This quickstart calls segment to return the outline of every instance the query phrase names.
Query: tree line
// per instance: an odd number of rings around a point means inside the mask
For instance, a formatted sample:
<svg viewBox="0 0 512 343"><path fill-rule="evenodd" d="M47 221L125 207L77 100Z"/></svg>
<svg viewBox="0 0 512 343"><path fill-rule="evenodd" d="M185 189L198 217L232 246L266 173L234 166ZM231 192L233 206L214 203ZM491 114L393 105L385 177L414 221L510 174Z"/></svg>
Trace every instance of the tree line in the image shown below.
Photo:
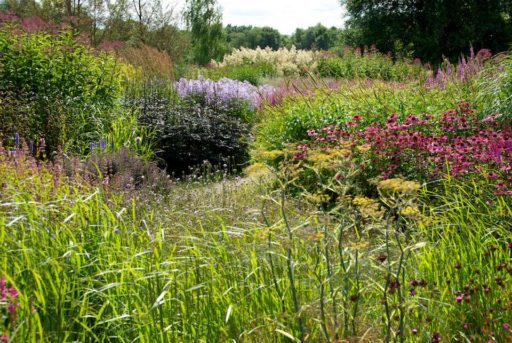
<svg viewBox="0 0 512 343"><path fill-rule="evenodd" d="M165 6L162 0L4 0L0 5L21 18L37 17L54 22L70 21L74 29L89 36L91 45L98 46L107 42L121 41L135 46L145 44L167 53L175 63L195 63L205 65L213 59L221 59L223 55L233 49L243 47L251 48L268 47L275 49L294 46L300 49L334 50L342 51L344 45L357 46L374 46L382 52L389 52L394 56L405 56L436 64L444 58L457 59L471 47L475 49L486 48L499 52L509 49L512 38L512 0L339 0L346 10L347 20L344 28L326 27L320 24L304 29L299 28L291 35L283 35L273 27L263 27L222 25L222 11L216 0L186 0L184 11Z"/></svg>

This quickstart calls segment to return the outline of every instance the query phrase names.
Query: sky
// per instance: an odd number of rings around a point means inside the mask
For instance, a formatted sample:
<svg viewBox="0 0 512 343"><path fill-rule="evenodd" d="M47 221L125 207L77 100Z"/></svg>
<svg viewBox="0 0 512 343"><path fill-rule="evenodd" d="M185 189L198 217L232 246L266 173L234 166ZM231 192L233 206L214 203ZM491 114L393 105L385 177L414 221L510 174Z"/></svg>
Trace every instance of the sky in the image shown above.
<svg viewBox="0 0 512 343"><path fill-rule="evenodd" d="M320 23L328 27L334 26L339 27L343 26L343 10L338 0L217 0L223 11L223 21L224 25L230 24L235 25L269 26L278 29L280 33L290 35L298 28L306 28Z"/></svg>

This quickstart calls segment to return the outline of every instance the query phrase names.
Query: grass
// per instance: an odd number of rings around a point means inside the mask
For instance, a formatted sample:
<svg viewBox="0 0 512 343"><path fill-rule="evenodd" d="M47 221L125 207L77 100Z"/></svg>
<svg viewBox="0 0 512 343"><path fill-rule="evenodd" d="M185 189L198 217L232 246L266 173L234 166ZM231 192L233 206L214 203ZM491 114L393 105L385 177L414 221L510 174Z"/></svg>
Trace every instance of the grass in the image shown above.
<svg viewBox="0 0 512 343"><path fill-rule="evenodd" d="M510 206L503 198L491 206L479 201L478 187L447 189L439 208L432 210L436 225L423 225L421 230L404 232L392 221L362 221L351 215L329 215L298 199L288 199L282 191L269 192L268 180L236 181L224 180L212 187L197 182L176 185L172 192L158 198L141 193L116 195L100 188L68 183L55 178L49 171L33 171L16 166L18 173L2 164L1 175L3 181L0 226L0 264L3 276L20 291L15 329L10 334L14 341L163 341L332 341L336 339L422 341L438 330L445 339L459 337L458 330L467 320L474 327L484 327L482 318L472 318L479 313L470 306L498 306L489 327L499 339L507 337L500 325L511 320L506 302L510 294L507 272L495 270L503 261L507 264L509 232L505 222L497 222L497 214L510 215ZM489 284L491 294L477 293L483 301L458 305L452 292L463 288L470 278L475 278L475 285ZM405 284L416 277L426 279L426 287L418 287L418 296L410 296ZM498 247L486 261L483 254L492 244ZM494 285L497 276L503 277L505 288ZM453 275L450 286L443 282L446 274ZM456 271L454 261L461 261L463 268ZM419 330L418 340L410 333L413 328ZM390 291L397 279L402 286ZM431 314L433 321L426 321L425 314ZM381 263L378 257L383 254L387 256ZM495 305L498 298L503 298L501 305Z"/></svg>

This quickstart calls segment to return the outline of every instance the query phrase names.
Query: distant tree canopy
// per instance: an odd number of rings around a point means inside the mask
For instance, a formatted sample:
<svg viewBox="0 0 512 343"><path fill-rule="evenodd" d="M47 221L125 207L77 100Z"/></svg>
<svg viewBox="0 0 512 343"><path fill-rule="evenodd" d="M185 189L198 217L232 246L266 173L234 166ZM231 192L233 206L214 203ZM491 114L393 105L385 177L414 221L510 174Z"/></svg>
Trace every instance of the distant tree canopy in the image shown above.
<svg viewBox="0 0 512 343"><path fill-rule="evenodd" d="M328 50L334 48L341 43L342 31L335 27L328 28L319 23L315 26L310 27L306 29L302 29L298 28L292 36L291 39L293 44L300 49L309 49Z"/></svg>
<svg viewBox="0 0 512 343"><path fill-rule="evenodd" d="M461 53L467 53L470 45L476 49L488 48L495 52L506 50L512 41L512 1L508 0L340 0L341 4L346 6L349 17L346 34L347 43L351 45L370 45L375 44L379 50L399 54L409 53L423 60L436 63L444 56L453 59L458 58Z"/></svg>
<svg viewBox="0 0 512 343"><path fill-rule="evenodd" d="M179 62L183 60L190 44L190 35L188 31L178 28L176 21L174 10L166 7L160 0L9 0L4 0L4 7L11 12L22 19L33 17L39 17L45 20L58 23L65 21L71 22L75 30L89 36L91 45L98 46L115 41L125 42L132 46L137 46L145 44L151 46L167 53L173 62Z"/></svg>
<svg viewBox="0 0 512 343"><path fill-rule="evenodd" d="M297 29L291 36L281 35L278 30L270 27L237 26L227 25L225 29L228 44L230 48L237 48L244 47L254 49L258 46L262 48L269 47L275 50L281 47L290 47L293 45L300 49L307 49L328 50L337 47L341 47L342 30L334 27L328 28L320 24L304 29Z"/></svg>
<svg viewBox="0 0 512 343"><path fill-rule="evenodd" d="M258 46L262 48L269 47L273 49L277 49L282 46L282 40L283 38L279 31L273 28L269 27L238 26L227 25L225 29L227 41L228 45L232 48L237 48L244 47L254 49Z"/></svg>

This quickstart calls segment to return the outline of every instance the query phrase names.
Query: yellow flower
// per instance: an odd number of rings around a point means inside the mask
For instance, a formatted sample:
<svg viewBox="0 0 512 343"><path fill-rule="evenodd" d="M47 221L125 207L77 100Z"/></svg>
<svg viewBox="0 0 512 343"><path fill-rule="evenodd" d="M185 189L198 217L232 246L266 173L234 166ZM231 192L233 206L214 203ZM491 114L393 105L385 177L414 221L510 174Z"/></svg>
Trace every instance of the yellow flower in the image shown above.
<svg viewBox="0 0 512 343"><path fill-rule="evenodd" d="M362 145L355 147L360 151L365 152L371 150L371 146L367 144Z"/></svg>
<svg viewBox="0 0 512 343"><path fill-rule="evenodd" d="M372 205L376 203L377 201L374 199L369 198L362 196L356 196L352 201L352 202L354 205L362 207Z"/></svg>
<svg viewBox="0 0 512 343"><path fill-rule="evenodd" d="M377 185L378 189L382 190L407 194L411 194L416 192L422 187L418 182L405 180L401 178L393 178L379 181Z"/></svg>
<svg viewBox="0 0 512 343"><path fill-rule="evenodd" d="M275 159L279 157L284 156L285 153L281 150L273 150L269 151L258 151L257 154L260 157L266 159Z"/></svg>
<svg viewBox="0 0 512 343"><path fill-rule="evenodd" d="M403 215L403 216L411 218L418 218L421 214L419 210L416 206L408 206L404 208L399 212Z"/></svg>
<svg viewBox="0 0 512 343"><path fill-rule="evenodd" d="M244 169L244 172L247 176L252 177L260 177L268 175L270 173L270 169L265 164L261 163L255 163L251 165Z"/></svg>

